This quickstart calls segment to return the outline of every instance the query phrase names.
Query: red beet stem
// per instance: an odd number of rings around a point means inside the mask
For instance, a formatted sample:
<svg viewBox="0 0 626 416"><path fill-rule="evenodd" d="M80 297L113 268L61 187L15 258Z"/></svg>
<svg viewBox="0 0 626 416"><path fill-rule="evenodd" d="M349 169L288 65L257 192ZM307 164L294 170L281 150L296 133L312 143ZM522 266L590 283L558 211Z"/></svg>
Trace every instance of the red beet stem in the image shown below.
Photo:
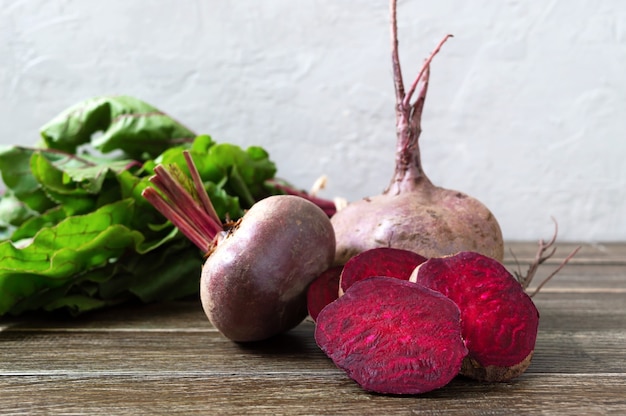
<svg viewBox="0 0 626 416"><path fill-rule="evenodd" d="M220 224L221 229L221 221L211 202L209 197L204 187L199 173L192 158L190 153L187 151L182 151L187 165L190 171L194 187L199 198L204 208L206 213L212 218L215 223Z"/></svg>
<svg viewBox="0 0 626 416"><path fill-rule="evenodd" d="M430 64L435 56L440 50L443 45L449 38L454 36L451 34L447 34L439 43L427 59L420 70L409 91L405 96L402 102L404 108L410 106L410 102L411 98L424 74L429 70Z"/></svg>
<svg viewBox="0 0 626 416"><path fill-rule="evenodd" d="M171 201L171 205L179 208L181 215L188 219L190 225L209 237L213 238L218 232L224 230L220 221L216 222L212 216L202 209L203 208L175 178L162 166L158 166L154 169L157 175L150 180L157 185L164 185L163 192Z"/></svg>
<svg viewBox="0 0 626 416"><path fill-rule="evenodd" d="M178 213L176 208L171 205L168 201L153 188L146 188L141 194L163 215L170 221L193 243L199 248L205 252L207 252L210 246L212 240L207 240L205 236L194 228L189 226L188 219L182 216Z"/></svg>
<svg viewBox="0 0 626 416"><path fill-rule="evenodd" d="M394 82L396 97L396 132L397 136L396 159L396 165L393 177L388 187L384 192L397 194L415 189L417 186L432 185L422 169L418 140L421 130L421 118L427 90L431 62L442 46L452 35L448 34L442 39L426 60L407 93L405 93L398 50L397 22L396 11L397 7L396 0L390 0L392 59ZM411 104L411 98L421 81L423 85L415 102Z"/></svg>
<svg viewBox="0 0 626 416"><path fill-rule="evenodd" d="M195 199L171 172L161 165L154 167L155 175L149 179L155 188L147 188L141 193L156 209L176 226L184 235L204 252L208 252L215 238L224 228L217 214L203 185L199 174L187 150L184 155L192 177L192 182L199 201Z"/></svg>

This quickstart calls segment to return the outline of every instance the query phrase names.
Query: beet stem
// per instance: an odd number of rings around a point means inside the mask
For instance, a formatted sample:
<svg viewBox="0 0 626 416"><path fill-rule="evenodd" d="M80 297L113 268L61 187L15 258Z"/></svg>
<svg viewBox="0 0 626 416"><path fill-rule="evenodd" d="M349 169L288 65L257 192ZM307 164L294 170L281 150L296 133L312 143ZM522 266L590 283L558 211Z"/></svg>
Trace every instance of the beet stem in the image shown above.
<svg viewBox="0 0 626 416"><path fill-rule="evenodd" d="M221 222L215 220L207 213L203 211L202 207L176 179L161 165L155 167L156 176L149 180L159 187L172 204L176 208L180 215L188 219L189 225L206 235L210 239L214 238L217 233L223 230Z"/></svg>
<svg viewBox="0 0 626 416"><path fill-rule="evenodd" d="M221 224L221 221L203 185L200 175L194 162L188 150L182 151L191 174L193 183L197 194L204 208L206 213L212 218L215 223Z"/></svg>
<svg viewBox="0 0 626 416"><path fill-rule="evenodd" d="M397 20L397 0L390 0L392 59L393 72L396 98L396 107L395 105L397 142L396 151L396 164L393 177L389 185L383 193L391 193L398 194L405 191L409 192L420 186L433 186L424 172L421 163L420 151L418 141L421 130L421 118L427 91L430 64L443 45L452 35L448 34L441 40L425 61L422 67L407 94L405 94L398 49ZM411 105L410 101L420 82L424 83L415 104Z"/></svg>
<svg viewBox="0 0 626 416"><path fill-rule="evenodd" d="M205 189L197 169L189 153L184 151L185 159L192 176L193 188L187 189L183 184L185 178L180 170L175 167L173 173L160 164L154 168L154 175L148 179L154 185L143 190L142 195L166 218L193 243L206 253L210 250L216 238L224 232L224 228Z"/></svg>
<svg viewBox="0 0 626 416"><path fill-rule="evenodd" d="M185 218L178 213L176 209L153 188L146 188L142 193L143 197L147 199L157 210L175 226L193 243L204 252L208 252L211 244L211 240L207 240L202 233L197 231L195 228L190 226L187 218Z"/></svg>
<svg viewBox="0 0 626 416"><path fill-rule="evenodd" d="M421 117L414 117L413 114L422 114L428 89L429 84L430 72L430 67L428 67L424 74L422 81L423 84L421 88L417 98L415 102L411 107L411 114L410 118L412 125L413 130L417 132L418 136L421 132ZM410 153L411 149L402 149L406 153ZM415 145L417 146L417 141Z"/></svg>
<svg viewBox="0 0 626 416"><path fill-rule="evenodd" d="M391 27L392 58L392 62L394 79L394 83L396 95L396 103L398 104L402 102L405 96L402 73L399 58L397 28L397 19L396 14L397 4L396 0L391 0L390 5Z"/></svg>
<svg viewBox="0 0 626 416"><path fill-rule="evenodd" d="M402 103L402 107L405 108L409 106L411 98L417 87L417 86L427 70L429 70L430 64L435 56L440 50L445 42L454 35L451 34L447 34L439 43L424 63L417 76L410 88L408 92L404 97Z"/></svg>

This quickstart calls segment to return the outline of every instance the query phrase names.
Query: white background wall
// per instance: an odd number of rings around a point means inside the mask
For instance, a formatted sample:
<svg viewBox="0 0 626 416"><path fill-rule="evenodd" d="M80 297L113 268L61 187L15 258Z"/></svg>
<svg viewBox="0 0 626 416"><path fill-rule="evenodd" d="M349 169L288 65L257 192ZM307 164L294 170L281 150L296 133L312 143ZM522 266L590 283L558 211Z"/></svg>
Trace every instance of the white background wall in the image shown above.
<svg viewBox="0 0 626 416"><path fill-rule="evenodd" d="M351 200L378 193L386 186L392 173L395 135L387 1L383 0L204 0L118 0L96 1L62 0L0 0L0 143L36 143L40 126L65 108L84 98L108 94L134 95L170 113L197 132L210 134L218 141L266 147L279 168L279 175L307 189L321 173L330 176L324 197L343 196ZM551 236L553 215L559 222L561 240L609 241L626 239L626 3L620 0L472 0L399 0L400 52L407 84L411 81L422 61L445 33L455 34L434 61L421 141L422 157L426 172L435 184L467 192L484 202L500 220L506 240L535 240Z"/></svg>

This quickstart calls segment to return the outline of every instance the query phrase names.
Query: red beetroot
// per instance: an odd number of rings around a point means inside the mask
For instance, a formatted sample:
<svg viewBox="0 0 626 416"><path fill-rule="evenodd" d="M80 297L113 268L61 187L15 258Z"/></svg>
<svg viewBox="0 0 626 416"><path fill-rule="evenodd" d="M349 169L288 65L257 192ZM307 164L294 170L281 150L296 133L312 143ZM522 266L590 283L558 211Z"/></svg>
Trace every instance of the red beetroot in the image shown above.
<svg viewBox="0 0 626 416"><path fill-rule="evenodd" d="M334 266L325 271L310 284L307 293L307 304L309 315L315 322L319 313L319 312L326 306L338 298L340 277L342 272L343 266Z"/></svg>
<svg viewBox="0 0 626 416"><path fill-rule="evenodd" d="M534 304L521 285L507 270L504 266L492 258L473 252L462 252L452 256L429 259L415 270L410 280L418 283L443 294L455 302L460 309L463 334L469 353L463 364L461 374L484 381L504 381L518 376L524 372L531 362L538 330L539 314Z"/></svg>
<svg viewBox="0 0 626 416"><path fill-rule="evenodd" d="M324 308L317 317L315 339L322 350L355 381L366 390L380 393L397 394L414 394L427 392L444 386L457 375L467 351L461 337L460 314L458 307L449 299L434 291L410 282L388 277L374 277L354 283L344 295Z"/></svg>
<svg viewBox="0 0 626 416"><path fill-rule="evenodd" d="M216 328L232 341L257 341L281 333L298 325L307 315L306 291L310 283L332 264L334 238L328 217L318 206L300 197L284 195L268 197L256 203L247 211L239 225L215 247L203 266L200 287L202 305L207 316Z"/></svg>
<svg viewBox="0 0 626 416"><path fill-rule="evenodd" d="M318 275L331 266L335 250L334 233L328 217L316 204L298 196L284 195L268 197L254 204L236 224L224 227L215 212L189 153L184 152L196 191L189 192L179 183L186 181L171 173L161 165L155 168L155 176L150 179L161 192L147 187L142 194L208 256L203 267L200 282L200 293L203 308L210 321L223 335L232 340L242 342L262 340L290 329L299 324L307 315L306 292L308 286Z"/></svg>
<svg viewBox="0 0 626 416"><path fill-rule="evenodd" d="M331 218L337 239L336 264L342 264L358 253L375 247L386 246L411 250L428 257L435 257L453 254L460 251L477 251L499 260L503 259L503 241L500 227L491 211L478 200L464 193L435 186L426 175L422 167L418 140L421 132L421 118L428 86L430 62L448 36L438 46L428 59L410 89L405 92L398 54L396 15L396 0L391 0L393 74L396 96L396 129L397 139L395 171L388 187L382 194L350 203ZM415 102L411 103L413 94L420 83L422 84Z"/></svg>
<svg viewBox="0 0 626 416"><path fill-rule="evenodd" d="M398 278L404 280L409 280L410 275L416 267L426 261L426 258L414 252L401 249L386 247L381 247L373 249L367 250L356 255L346 262L341 274L339 290L339 297L353 284L358 281L375 276L381 276Z"/></svg>

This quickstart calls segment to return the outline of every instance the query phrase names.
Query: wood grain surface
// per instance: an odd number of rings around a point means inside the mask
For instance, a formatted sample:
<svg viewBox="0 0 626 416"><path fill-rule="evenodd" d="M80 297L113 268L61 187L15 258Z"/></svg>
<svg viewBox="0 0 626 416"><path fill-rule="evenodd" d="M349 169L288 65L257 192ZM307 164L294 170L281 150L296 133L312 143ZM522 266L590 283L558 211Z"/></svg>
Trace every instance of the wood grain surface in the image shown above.
<svg viewBox="0 0 626 416"><path fill-rule="evenodd" d="M248 345L236 344L224 338L209 324L197 299L148 305L130 305L70 319L35 316L0 319L0 415L63 414L107 415L164 414L245 415L486 415L537 414L587 415L626 415L626 244L585 244L577 256L534 298L541 315L539 334L533 361L527 373L508 383L480 383L459 377L443 388L424 395L399 397L367 393L352 381L319 350L313 338L314 324L306 321L292 331L265 342ZM505 262L512 270L516 268L513 252L523 271L535 254L536 243L509 243ZM554 258L541 267L538 279L550 273L575 245L561 244Z"/></svg>

